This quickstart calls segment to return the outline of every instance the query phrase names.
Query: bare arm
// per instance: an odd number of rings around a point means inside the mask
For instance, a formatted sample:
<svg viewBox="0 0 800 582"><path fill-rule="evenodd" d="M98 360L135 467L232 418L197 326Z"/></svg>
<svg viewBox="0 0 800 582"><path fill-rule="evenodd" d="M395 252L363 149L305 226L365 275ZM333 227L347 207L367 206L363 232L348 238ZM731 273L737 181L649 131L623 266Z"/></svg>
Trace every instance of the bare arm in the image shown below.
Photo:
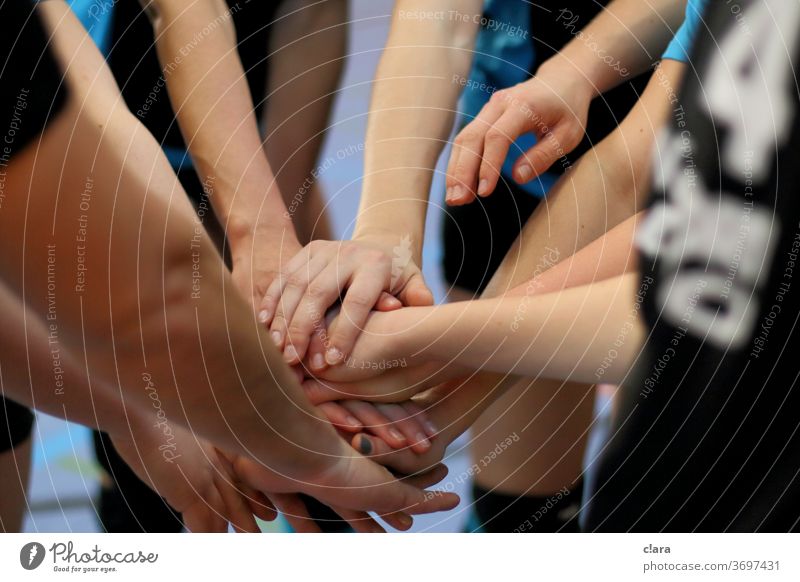
<svg viewBox="0 0 800 582"><path fill-rule="evenodd" d="M354 238L382 237L388 233L395 239L403 235L410 235L415 259L419 262L422 246L426 210L433 169L451 131L458 98L464 86L455 80L467 77L473 58L472 50L478 29L475 17L481 13L482 1L443 1L403 0L396 2L389 37L376 73L365 144L365 168L360 209Z"/></svg>
<svg viewBox="0 0 800 582"><path fill-rule="evenodd" d="M236 32L232 18L237 7L229 8L223 0L155 0L147 3L154 30L158 54L167 82L168 92L182 132L200 177L210 195L210 201L227 234L233 260L234 280L250 302L257 305L281 264L300 249L276 181L263 148L246 77L237 51Z"/></svg>
<svg viewBox="0 0 800 582"><path fill-rule="evenodd" d="M324 203L319 183L312 174L316 169L330 114L347 54L348 9L346 0L327 0L321 4L315 0L283 0L277 20L272 26L269 47L269 71L264 128L266 152L301 244L308 244L312 239L331 239L329 222L323 211Z"/></svg>
<svg viewBox="0 0 800 582"><path fill-rule="evenodd" d="M156 142L126 109L103 59L65 3L49 2L37 5L53 35L54 45L70 96L64 108L39 139L15 156L7 170L6 187L16 193L0 214L0 242L6 250L0 257L0 275L26 308L39 314L77 362L84 362L87 376L106 382L140 408L152 406L154 393L167 417L228 450L242 455L236 462L252 486L262 491L305 492L349 509L422 512L452 507L457 500L452 495L430 500L421 490L392 480L391 475L352 452L328 424L314 413L292 376L253 319L248 307L234 289L228 271L194 215Z"/></svg>

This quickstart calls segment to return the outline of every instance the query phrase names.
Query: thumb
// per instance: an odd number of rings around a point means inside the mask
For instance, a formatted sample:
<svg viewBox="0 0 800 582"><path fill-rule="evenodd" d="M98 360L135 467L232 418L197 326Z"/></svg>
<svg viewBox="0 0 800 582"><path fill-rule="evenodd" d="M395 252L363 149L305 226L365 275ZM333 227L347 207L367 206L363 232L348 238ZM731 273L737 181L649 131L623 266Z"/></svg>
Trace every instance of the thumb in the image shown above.
<svg viewBox="0 0 800 582"><path fill-rule="evenodd" d="M426 284L421 273L414 273L398 296L405 306L428 306L434 304L434 298L432 293Z"/></svg>
<svg viewBox="0 0 800 582"><path fill-rule="evenodd" d="M393 295L386 292L382 292L375 306L375 310L385 312L392 311L398 309L402 307L402 302Z"/></svg>

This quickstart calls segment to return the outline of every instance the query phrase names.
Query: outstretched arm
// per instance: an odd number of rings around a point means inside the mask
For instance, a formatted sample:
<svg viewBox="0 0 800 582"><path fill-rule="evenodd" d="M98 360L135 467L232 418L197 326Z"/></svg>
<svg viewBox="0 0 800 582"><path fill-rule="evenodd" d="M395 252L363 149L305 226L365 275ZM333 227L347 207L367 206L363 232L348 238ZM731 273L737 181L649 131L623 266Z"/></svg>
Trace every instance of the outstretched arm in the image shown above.
<svg viewBox="0 0 800 582"><path fill-rule="evenodd" d="M226 233L232 256L234 282L253 307L257 306L282 263L294 256L300 247L259 135L252 98L238 52L233 16L240 7L236 5L230 8L224 0L156 0L144 2L153 25L157 50L167 83L167 88L181 130L210 201Z"/></svg>
<svg viewBox="0 0 800 582"><path fill-rule="evenodd" d="M457 81L468 76L482 5L481 0L401 0L395 3L389 37L376 73L364 147L365 163L361 201L352 242L313 242L283 270L283 278L270 286L261 307L265 323L269 323L288 361L295 363L311 352L315 370L340 363L348 356L369 312L386 292L396 296L406 305L430 305L434 298L424 282L420 268L428 198L434 169L451 129L462 84ZM341 298L345 322L323 342L310 343L311 336L320 326L326 310Z"/></svg>
<svg viewBox="0 0 800 582"><path fill-rule="evenodd" d="M41 137L12 159L7 171L6 188L14 192L0 214L0 242L7 251L0 258L0 275L24 306L55 327L54 333L77 362L82 362L88 376L106 382L140 408L151 407L154 393L169 418L241 457L241 463L261 463L256 475L248 470L251 484L262 491L305 492L346 509L423 512L451 507L456 499L450 495L429 500L423 491L395 481L389 473L354 453L312 409L290 372L256 324L212 244L197 221L160 148L122 104L121 97L102 58L64 2L48 2L37 5L52 36L69 94L67 104Z"/></svg>

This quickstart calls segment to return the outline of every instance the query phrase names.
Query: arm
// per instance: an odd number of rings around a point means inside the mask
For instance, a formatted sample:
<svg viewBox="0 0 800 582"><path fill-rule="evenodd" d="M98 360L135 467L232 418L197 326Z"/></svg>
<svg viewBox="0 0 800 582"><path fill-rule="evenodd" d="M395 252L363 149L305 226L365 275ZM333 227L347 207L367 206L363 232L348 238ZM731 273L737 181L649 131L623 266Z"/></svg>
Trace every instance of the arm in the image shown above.
<svg viewBox="0 0 800 582"><path fill-rule="evenodd" d="M283 0L271 31L269 45L269 73L264 121L265 149L301 244L317 239L332 239L329 222L324 213L325 204L319 182L313 178L331 110L347 55L348 9L347 0L328 0L321 4L315 0Z"/></svg>
<svg viewBox="0 0 800 582"><path fill-rule="evenodd" d="M471 48L475 40L482 7L481 0L439 0L435 3L418 0L399 0L395 5L390 33L376 73L365 143L365 167L361 201L352 242L313 242L282 271L283 276L269 287L261 306L262 320L269 325L288 362L297 363L309 350L314 371L341 363L348 355L368 315L385 292L395 295L406 305L427 305L433 302L432 294L425 284L420 270L426 209L434 167L451 130L461 85L452 79L467 76L472 59ZM311 342L312 335L320 326L325 313L343 295L342 309L345 321L325 342Z"/></svg>
<svg viewBox="0 0 800 582"><path fill-rule="evenodd" d="M410 362L423 362L429 359L451 359L457 363L492 371L592 383L597 380L596 373L613 347L617 355L605 370L604 379L610 382L620 382L634 361L644 341L644 330L638 318L636 299L638 276L633 273L558 292L540 295L522 311L523 302L517 296L428 307L407 308L400 312L374 315L366 331L387 335L379 354L389 353L408 358ZM624 342L617 341L622 334Z"/></svg>
<svg viewBox="0 0 800 582"><path fill-rule="evenodd" d="M654 2L642 2L638 0L615 0L581 31L582 24L567 8L557 12L555 25L568 28L576 36L558 54L542 64L533 78L508 89L496 92L474 121L465 127L456 138L448 167L448 203L460 205L471 202L476 195L487 196L495 189L500 170L513 142L522 134L534 133L538 143L518 159L514 166L513 177L518 183L526 183L544 172L554 163L577 146L584 136L589 106L593 98L612 88L630 76L641 73L657 59L683 19L686 0L658 0Z"/></svg>
<svg viewBox="0 0 800 582"><path fill-rule="evenodd" d="M210 201L226 233L232 256L234 281L250 303L257 306L283 260L291 258L300 248L262 144L253 110L253 102L237 50L232 11L223 0L155 0L146 4L154 29L158 54L166 75L168 92L182 132L201 180L211 192Z"/></svg>
<svg viewBox="0 0 800 582"><path fill-rule="evenodd" d="M158 145L121 103L121 97L102 58L64 2L48 2L37 5L50 31L69 95L65 108L38 139L15 157L7 169L6 188L17 193L0 212L0 242L6 250L0 257L0 275L27 308L56 328L48 330L76 360L83 363L87 376L109 384L134 406L147 409L157 398L168 418L232 452L256 489L273 492L306 492L327 503L360 510L424 512L452 507L457 498L448 495L429 500L422 491L394 481L390 474L354 453L309 406L295 380L257 327L246 304L235 290L226 269L179 188L176 194L175 177ZM192 271L203 270L199 282Z"/></svg>
<svg viewBox="0 0 800 582"><path fill-rule="evenodd" d="M483 297L496 297L529 279L537 265L556 263L570 256L638 212L644 206L644 198L649 190L652 149L657 134L672 112L684 69L683 65L674 61L665 61L654 74L641 98L616 130L581 158L556 184L528 221L486 289Z"/></svg>
<svg viewBox="0 0 800 582"><path fill-rule="evenodd" d="M467 77L472 61L472 50L479 29L474 17L481 14L482 2L405 0L396 2L388 40L376 72L366 136L364 178L361 201L354 239L389 240L393 246L401 236L410 235L414 259L420 263L428 196L434 168L452 128L456 105L463 86L452 79ZM442 13L442 17L420 16ZM450 13L458 13L459 18L450 17Z"/></svg>

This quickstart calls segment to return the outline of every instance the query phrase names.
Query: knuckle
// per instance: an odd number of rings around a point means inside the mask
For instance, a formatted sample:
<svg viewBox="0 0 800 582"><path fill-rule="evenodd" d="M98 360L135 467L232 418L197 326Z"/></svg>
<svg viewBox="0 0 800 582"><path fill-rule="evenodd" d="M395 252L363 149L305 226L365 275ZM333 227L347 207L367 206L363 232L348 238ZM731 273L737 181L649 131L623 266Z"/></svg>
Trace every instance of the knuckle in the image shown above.
<svg viewBox="0 0 800 582"><path fill-rule="evenodd" d="M297 342L304 339L308 335L308 331L306 330L304 325L300 322L293 321L289 327L287 331L288 335L292 338L293 342Z"/></svg>
<svg viewBox="0 0 800 582"><path fill-rule="evenodd" d="M295 288L300 288L305 287L306 283L306 279L303 273L294 273L288 277L287 282L287 286Z"/></svg>
<svg viewBox="0 0 800 582"><path fill-rule="evenodd" d="M495 128L491 128L493 129L488 130L485 138L487 143L503 143L508 139L503 132Z"/></svg>
<svg viewBox="0 0 800 582"><path fill-rule="evenodd" d="M346 302L351 306L363 308L371 308L375 302L375 298L367 293L359 291L350 291L346 297Z"/></svg>

